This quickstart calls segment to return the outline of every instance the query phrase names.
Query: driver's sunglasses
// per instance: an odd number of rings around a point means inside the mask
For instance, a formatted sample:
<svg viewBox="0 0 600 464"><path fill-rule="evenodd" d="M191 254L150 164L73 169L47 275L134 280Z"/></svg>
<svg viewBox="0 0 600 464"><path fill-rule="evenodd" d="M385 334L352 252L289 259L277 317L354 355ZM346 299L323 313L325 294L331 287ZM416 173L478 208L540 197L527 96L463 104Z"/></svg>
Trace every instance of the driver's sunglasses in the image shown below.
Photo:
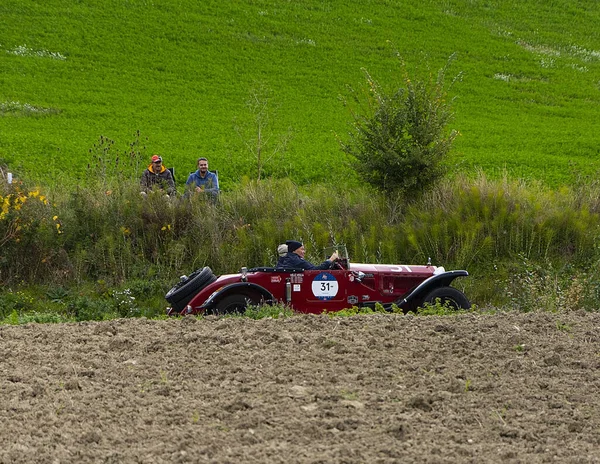
<svg viewBox="0 0 600 464"><path fill-rule="evenodd" d="M153 164L159 165L163 163L160 161L155 161L154 160Z"/></svg>

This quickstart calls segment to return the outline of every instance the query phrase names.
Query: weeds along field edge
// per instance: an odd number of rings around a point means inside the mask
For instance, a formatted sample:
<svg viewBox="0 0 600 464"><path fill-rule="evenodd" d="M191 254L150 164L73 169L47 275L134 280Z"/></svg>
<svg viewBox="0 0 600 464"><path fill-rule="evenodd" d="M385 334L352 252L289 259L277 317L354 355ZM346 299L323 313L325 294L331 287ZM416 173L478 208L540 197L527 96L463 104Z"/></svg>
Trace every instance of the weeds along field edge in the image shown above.
<svg viewBox="0 0 600 464"><path fill-rule="evenodd" d="M345 243L354 262L422 264L429 260L448 269L468 269L470 277L456 282L478 307L492 306L520 310L553 310L592 309L600 308L600 251L598 245L600 230L600 185L593 183L554 191L539 184L507 179L493 180L480 173L474 177L461 176L440 183L420 199L390 198L366 188L346 188L337 184L300 187L289 180L244 181L235 191L223 192L216 203L198 194L169 198L158 192L141 197L137 180L100 181L75 189L53 189L52 195L40 187L0 182L0 282L0 320L22 313L60 315L78 320L161 315L165 308L164 294L180 276L207 265L217 274L235 272L244 266L272 265L276 260L276 246L290 238L305 242L309 260L319 260L322 248Z"/></svg>

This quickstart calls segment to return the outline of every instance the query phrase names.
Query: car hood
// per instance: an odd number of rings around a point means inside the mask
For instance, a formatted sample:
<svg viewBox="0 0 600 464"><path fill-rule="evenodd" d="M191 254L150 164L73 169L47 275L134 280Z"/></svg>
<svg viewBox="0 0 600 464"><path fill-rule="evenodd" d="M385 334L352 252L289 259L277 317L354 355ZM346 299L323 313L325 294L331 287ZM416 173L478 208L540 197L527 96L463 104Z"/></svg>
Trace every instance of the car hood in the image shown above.
<svg viewBox="0 0 600 464"><path fill-rule="evenodd" d="M388 264L376 264L354 263L350 263L349 267L351 271L360 272L367 274L372 274L381 273L390 274L397 273L406 274L435 275L446 271L444 268L430 265L412 265L398 264L394 265Z"/></svg>

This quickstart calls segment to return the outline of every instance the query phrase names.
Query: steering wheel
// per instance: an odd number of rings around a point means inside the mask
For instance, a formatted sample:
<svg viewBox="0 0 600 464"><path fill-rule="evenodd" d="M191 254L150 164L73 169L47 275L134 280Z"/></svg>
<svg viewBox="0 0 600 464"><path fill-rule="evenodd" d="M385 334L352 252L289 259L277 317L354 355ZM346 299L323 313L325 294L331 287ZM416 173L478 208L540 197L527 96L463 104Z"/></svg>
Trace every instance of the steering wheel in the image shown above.
<svg viewBox="0 0 600 464"><path fill-rule="evenodd" d="M345 270L345 268L342 263L342 261L339 257L332 262L331 269Z"/></svg>

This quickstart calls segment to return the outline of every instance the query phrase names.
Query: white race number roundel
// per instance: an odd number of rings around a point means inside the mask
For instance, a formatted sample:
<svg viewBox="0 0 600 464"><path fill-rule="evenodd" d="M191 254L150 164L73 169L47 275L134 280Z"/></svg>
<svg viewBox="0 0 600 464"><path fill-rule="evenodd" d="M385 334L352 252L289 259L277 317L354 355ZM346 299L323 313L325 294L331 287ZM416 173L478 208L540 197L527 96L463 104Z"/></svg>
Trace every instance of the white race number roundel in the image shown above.
<svg viewBox="0 0 600 464"><path fill-rule="evenodd" d="M314 296L321 300L328 300L336 296L338 292L339 288L338 282L333 275L329 273L324 272L317 275L312 282L312 291Z"/></svg>

